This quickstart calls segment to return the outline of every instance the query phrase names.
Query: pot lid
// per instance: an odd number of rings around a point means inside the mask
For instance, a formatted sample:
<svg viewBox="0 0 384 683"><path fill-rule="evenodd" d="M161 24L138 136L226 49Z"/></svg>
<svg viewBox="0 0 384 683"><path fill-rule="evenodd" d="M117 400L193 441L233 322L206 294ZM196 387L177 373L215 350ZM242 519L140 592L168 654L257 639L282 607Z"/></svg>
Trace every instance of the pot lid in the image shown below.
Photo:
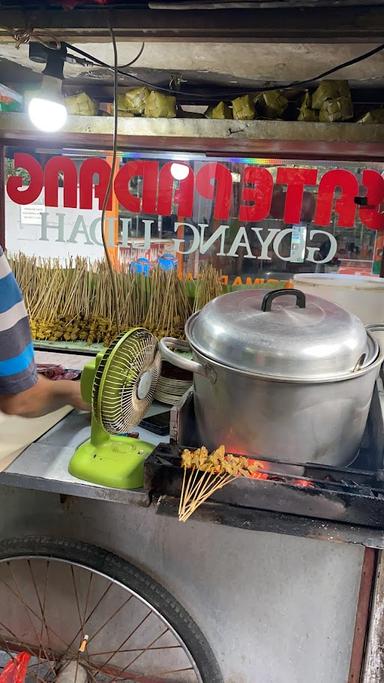
<svg viewBox="0 0 384 683"><path fill-rule="evenodd" d="M187 322L186 331L187 338L192 347L209 359L229 367L254 374L283 379L321 379L344 376L356 370L361 363L365 365L373 359L374 353L364 326L358 318L331 302L293 289L260 290L241 290L221 296L210 302Z"/></svg>

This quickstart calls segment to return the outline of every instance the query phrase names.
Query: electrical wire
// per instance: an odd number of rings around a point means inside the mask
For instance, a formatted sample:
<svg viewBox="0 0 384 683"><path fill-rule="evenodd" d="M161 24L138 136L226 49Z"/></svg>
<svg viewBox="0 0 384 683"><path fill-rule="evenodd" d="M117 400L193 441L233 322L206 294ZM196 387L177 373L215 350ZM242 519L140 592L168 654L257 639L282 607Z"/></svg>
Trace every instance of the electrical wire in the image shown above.
<svg viewBox="0 0 384 683"><path fill-rule="evenodd" d="M244 94L249 93L262 92L278 90L285 90L304 86L319 80L340 70L358 63L384 50L384 43L359 56L338 65L313 77L304 80L291 82L285 85L277 86L256 87L249 90L242 91ZM126 73L117 67L118 74L128 77L158 91L165 92L168 94L207 99L207 95L179 90L175 90L168 87L153 84L142 78L130 73ZM113 67L92 55L69 43L65 42L63 44L69 49L79 54L88 59L96 65L111 70ZM236 92L228 91L224 93L215 93L215 97L224 99L233 96L239 96L240 88Z"/></svg>
<svg viewBox="0 0 384 683"><path fill-rule="evenodd" d="M104 229L105 216L108 203L112 190L115 173L117 157L118 110L117 104L118 88L118 57L116 40L114 31L108 14L108 23L112 41L114 57L114 83L113 87L114 103L114 115L112 157L111 169L108 183L102 207L101 216L101 231L103 246L107 263L111 278L112 285L114 316L118 334L121 330L121 323L119 309L119 303L116 279L116 273L113 266L108 249L107 240Z"/></svg>
<svg viewBox="0 0 384 683"><path fill-rule="evenodd" d="M144 50L145 45L144 41L138 54L132 61L127 64L120 66L116 64L112 66L90 54L71 44L64 41L61 44L76 53L81 55L89 61L89 66L94 65L113 70L124 77L128 77L148 87L158 91L173 95L178 95L200 99L207 99L207 94L189 92L180 90L175 90L169 87L160 86L152 83L136 75L124 72L123 69L133 65L140 57ZM264 92L276 90L286 90L308 85L340 70L359 63L384 50L384 43L358 56L340 64L310 78L299 81L294 81L284 85L274 86L257 87L247 90L228 91L221 93L215 93L215 97L224 99L233 96L239 96L239 92L248 93ZM49 31L36 31L33 29L16 32L8 27L2 26L0 27L10 33L15 40L18 48L22 44L29 42L32 37L49 49L59 49L60 44L58 38ZM54 43L44 41L44 35Z"/></svg>
<svg viewBox="0 0 384 683"><path fill-rule="evenodd" d="M292 83L291 86L296 85L304 85L309 83L313 81L319 80L334 73L339 70L353 65L362 61L376 54L384 49L384 43L357 57L347 61L322 73L311 79L309 79L295 83Z"/></svg>
<svg viewBox="0 0 384 683"><path fill-rule="evenodd" d="M38 42L48 49L59 50L60 48L61 42L51 31L47 30L40 31L32 28L30 29L12 31L11 29L2 26L2 28L11 33L12 36L16 42L16 48L19 49L21 45L29 43L31 38Z"/></svg>
<svg viewBox="0 0 384 683"><path fill-rule="evenodd" d="M119 65L118 68L121 69L127 68L131 66L137 62L142 55L144 51L145 45L144 41L137 55L134 59L127 63L123 65Z"/></svg>

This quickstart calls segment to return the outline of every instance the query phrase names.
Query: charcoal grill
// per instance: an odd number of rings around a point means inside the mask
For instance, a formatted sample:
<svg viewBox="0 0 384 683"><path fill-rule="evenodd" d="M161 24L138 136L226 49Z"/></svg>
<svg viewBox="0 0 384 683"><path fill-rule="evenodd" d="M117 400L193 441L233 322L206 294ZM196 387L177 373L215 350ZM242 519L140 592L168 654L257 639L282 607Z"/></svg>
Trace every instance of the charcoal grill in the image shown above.
<svg viewBox="0 0 384 683"><path fill-rule="evenodd" d="M263 464L267 478L257 479L240 478L220 490L195 513L194 517L245 528L269 530L300 535L318 536L323 532L329 539L331 535L337 540L351 540L378 547L383 546L384 520L384 432L383 413L379 391L376 385L371 405L367 425L357 458L351 466L343 468L307 463L288 465L277 460L265 460L258 455L254 456ZM180 456L183 449L201 446L195 427L193 411L193 395L191 389L173 410L171 416L171 444L160 444L145 463L145 485L157 503L159 513L175 515L181 490L182 472L180 465Z"/></svg>

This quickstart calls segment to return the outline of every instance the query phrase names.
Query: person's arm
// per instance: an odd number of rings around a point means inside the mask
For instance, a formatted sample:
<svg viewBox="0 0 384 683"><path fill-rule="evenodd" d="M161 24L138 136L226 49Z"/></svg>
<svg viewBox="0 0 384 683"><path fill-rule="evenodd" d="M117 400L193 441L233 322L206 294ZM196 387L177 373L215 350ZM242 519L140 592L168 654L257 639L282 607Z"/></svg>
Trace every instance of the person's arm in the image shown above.
<svg viewBox="0 0 384 683"><path fill-rule="evenodd" d="M89 411L89 406L82 400L80 389L80 382L68 380L60 380L54 381L38 375L36 381L30 388L11 394L2 394L0 389L0 411L8 415L14 415L31 418L41 416L54 411L66 405L70 405L81 410L85 410Z"/></svg>
<svg viewBox="0 0 384 683"><path fill-rule="evenodd" d="M34 360L33 348L28 318L21 293L4 254L0 247L0 410L9 415L17 415L27 417L37 417L53 411L65 405L70 405L82 409L89 408L82 400L80 392L80 383L64 380L52 381L38 375Z"/></svg>

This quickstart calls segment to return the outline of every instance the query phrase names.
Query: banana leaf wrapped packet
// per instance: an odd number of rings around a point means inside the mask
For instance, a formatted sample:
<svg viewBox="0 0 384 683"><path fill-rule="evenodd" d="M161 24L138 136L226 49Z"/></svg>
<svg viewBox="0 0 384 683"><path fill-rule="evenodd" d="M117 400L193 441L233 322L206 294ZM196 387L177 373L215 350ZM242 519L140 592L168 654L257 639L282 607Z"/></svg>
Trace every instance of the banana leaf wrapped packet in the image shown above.
<svg viewBox="0 0 384 683"><path fill-rule="evenodd" d="M306 92L302 101L299 111L298 120L300 121L315 122L319 120L319 112L311 108L311 96L309 92Z"/></svg>
<svg viewBox="0 0 384 683"><path fill-rule="evenodd" d="M361 117L357 122L364 124L384 124L384 108L378 108L368 112Z"/></svg>
<svg viewBox="0 0 384 683"><path fill-rule="evenodd" d="M323 80L312 94L312 102L311 107L316 110L320 110L326 100L333 99L340 97L344 97L352 99L348 83L348 81L342 80Z"/></svg>
<svg viewBox="0 0 384 683"><path fill-rule="evenodd" d="M276 119L282 118L283 115L288 105L288 100L279 90L273 90L260 93L255 97L255 103L257 111L260 115L267 118Z"/></svg>
<svg viewBox="0 0 384 683"><path fill-rule="evenodd" d="M233 119L233 115L232 110L225 102L221 101L216 105L208 108L205 114L206 118L217 119Z"/></svg>
<svg viewBox="0 0 384 683"><path fill-rule="evenodd" d="M333 99L326 100L323 104L319 114L319 120L322 122L331 122L344 121L353 118L353 107L351 98L341 96Z"/></svg>
<svg viewBox="0 0 384 683"><path fill-rule="evenodd" d="M82 92L75 95L69 96L65 98L64 102L66 107L69 114L73 115L96 116L98 108L96 102L91 98L84 92Z"/></svg>
<svg viewBox="0 0 384 683"><path fill-rule="evenodd" d="M232 100L233 114L233 118L239 120L254 120L256 112L255 105L253 99L250 95L245 95Z"/></svg>
<svg viewBox="0 0 384 683"><path fill-rule="evenodd" d="M146 87L138 87L126 90L120 93L117 98L117 104L119 112L128 112L134 115L142 115L144 112L146 103L149 97L150 93L149 89Z"/></svg>
<svg viewBox="0 0 384 683"><path fill-rule="evenodd" d="M146 101L144 113L147 118L172 118L176 117L176 97L163 94L158 92L152 91Z"/></svg>

